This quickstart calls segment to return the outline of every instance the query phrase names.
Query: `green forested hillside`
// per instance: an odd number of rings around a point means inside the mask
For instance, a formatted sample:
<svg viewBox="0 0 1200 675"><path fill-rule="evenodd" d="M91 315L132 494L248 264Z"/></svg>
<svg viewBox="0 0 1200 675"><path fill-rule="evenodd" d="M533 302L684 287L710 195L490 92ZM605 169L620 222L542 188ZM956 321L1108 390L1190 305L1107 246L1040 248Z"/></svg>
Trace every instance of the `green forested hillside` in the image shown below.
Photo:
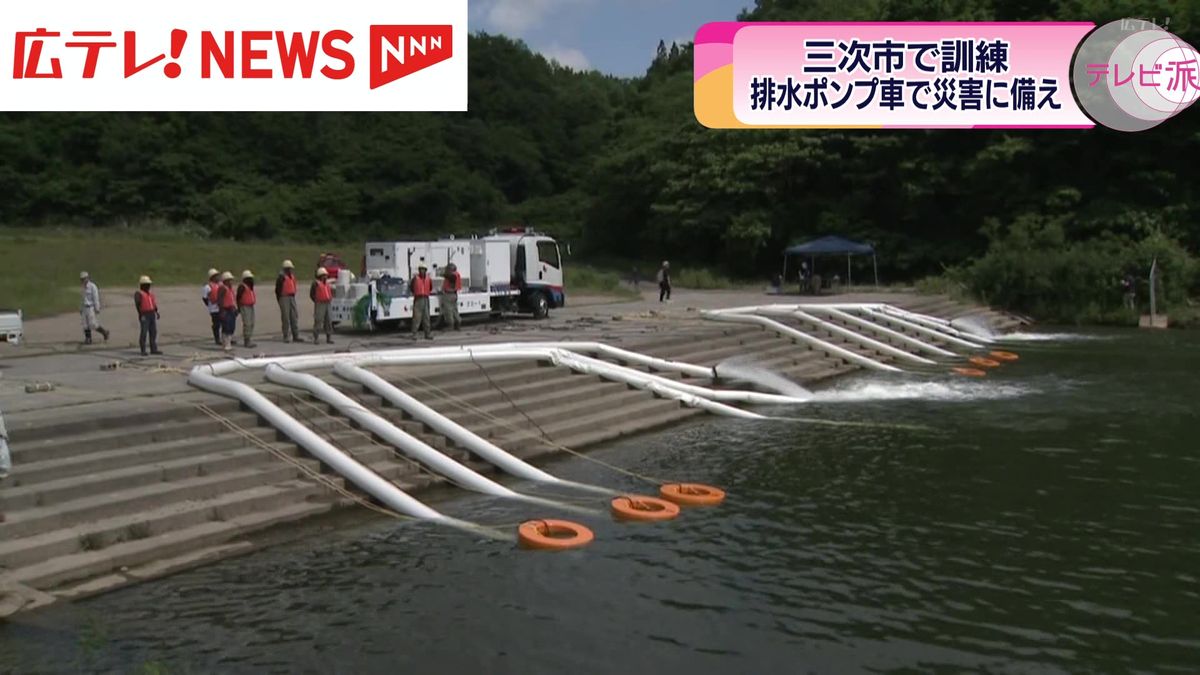
<svg viewBox="0 0 1200 675"><path fill-rule="evenodd" d="M470 48L470 113L462 114L0 114L0 223L24 226L158 223L192 226L222 238L307 237L317 239L462 233L511 222L540 226L572 242L577 255L650 259L667 256L742 276L764 276L776 267L784 243L835 232L878 244L885 279L915 279L955 265L976 293L1029 310L1039 285L1003 297L1026 277L1045 274L1076 282L1061 260L1087 261L1087 285L1104 284L1124 266L1143 267L1135 252L1181 256L1171 271L1180 294L1195 282L1192 261L1182 253L1200 246L1195 158L1200 145L1200 111L1190 111L1149 132L872 131L711 131L699 126L691 113L691 49L662 49L643 77L628 80L564 70L503 36L475 35ZM1153 17L1193 44L1200 43L1200 3L1180 0L860 0L762 0L742 18L769 20L1107 20L1124 17ZM1072 252L1042 261L1045 270L1026 270L1034 250Z"/></svg>

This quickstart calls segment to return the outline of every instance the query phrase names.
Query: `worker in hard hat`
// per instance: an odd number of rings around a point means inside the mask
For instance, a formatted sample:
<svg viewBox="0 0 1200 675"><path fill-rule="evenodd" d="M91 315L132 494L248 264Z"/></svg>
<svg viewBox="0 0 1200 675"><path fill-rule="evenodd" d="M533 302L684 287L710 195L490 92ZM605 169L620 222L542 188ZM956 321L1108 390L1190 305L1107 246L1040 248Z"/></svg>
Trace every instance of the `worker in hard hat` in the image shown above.
<svg viewBox="0 0 1200 675"><path fill-rule="evenodd" d="M80 274L81 286L81 321L84 334L84 344L93 344L93 331L101 334L106 343L111 333L100 324L99 319L101 308L99 291L97 285L92 281L88 272L82 270Z"/></svg>
<svg viewBox="0 0 1200 675"><path fill-rule="evenodd" d="M314 305L314 316L313 337L314 343L319 343L319 335L323 330L328 344L332 344L332 316L330 310L330 306L333 299L333 288L328 279L328 271L323 267L316 269L316 277L310 288L310 298Z"/></svg>
<svg viewBox="0 0 1200 675"><path fill-rule="evenodd" d="M162 354L157 345L157 322L160 316L156 298L151 289L152 282L149 276L142 275L139 280L139 290L134 294L135 306L138 316L140 330L139 335L139 345L142 356L147 356L147 345L149 344L149 353L156 355Z"/></svg>
<svg viewBox="0 0 1200 675"><path fill-rule="evenodd" d="M452 261L446 266L443 279L439 301L444 327L457 331L461 329L461 319L458 304L458 295L462 288L462 278L455 265Z"/></svg>
<svg viewBox="0 0 1200 675"><path fill-rule="evenodd" d="M664 260L658 272L657 279L660 290L660 303L671 299L672 286L670 269L670 265L669 261Z"/></svg>
<svg viewBox="0 0 1200 675"><path fill-rule="evenodd" d="M236 326L238 315L238 308L236 300L236 292L233 286L234 275L229 271L225 271L220 277L220 285L218 291L217 302L219 309L219 317L221 328L222 349L227 352L233 349L232 342L236 333Z"/></svg>
<svg viewBox="0 0 1200 675"><path fill-rule="evenodd" d="M254 275L250 270L245 270L242 274L242 279L237 289L236 300L242 323L243 343L246 348L253 348L257 346L252 341L255 325L255 313L256 299Z"/></svg>
<svg viewBox="0 0 1200 675"><path fill-rule="evenodd" d="M296 301L297 283L294 273L294 266L291 260L285 260L282 264L281 271L276 280L275 291L280 310L283 338L285 343L300 339L298 323L298 309Z"/></svg>
<svg viewBox="0 0 1200 675"><path fill-rule="evenodd" d="M207 311L210 317L211 327L214 343L218 346L222 345L221 336L220 309L217 301L217 297L221 285L220 278L220 271L211 267L208 271L208 280L202 290L202 297Z"/></svg>
<svg viewBox="0 0 1200 675"><path fill-rule="evenodd" d="M428 269L425 261L422 257L418 264L418 273L410 280L410 288L413 299L412 338L416 339L417 331L422 330L426 339L432 339L430 319L430 297L432 293L432 277L428 275Z"/></svg>

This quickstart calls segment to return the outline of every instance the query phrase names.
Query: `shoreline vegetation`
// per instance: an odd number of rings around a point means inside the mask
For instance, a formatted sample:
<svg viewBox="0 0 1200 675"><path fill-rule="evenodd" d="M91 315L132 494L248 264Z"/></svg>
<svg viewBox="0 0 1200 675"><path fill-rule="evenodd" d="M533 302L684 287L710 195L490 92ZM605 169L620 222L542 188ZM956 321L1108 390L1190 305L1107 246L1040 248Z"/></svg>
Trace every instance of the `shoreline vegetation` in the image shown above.
<svg viewBox="0 0 1200 675"><path fill-rule="evenodd" d="M1124 308L1120 277L1141 267L1126 262L1158 259L1162 278L1158 295L1159 313L1169 315L1173 327L1200 327L1200 308L1186 291L1200 273L1200 264L1172 239L1153 234L1140 241L1114 239L1072 244L1063 241L1060 229L1038 226L1009 232L992 244L985 255L905 286L926 294L941 294L1026 315L1041 322L1082 325L1137 326L1139 316L1148 312L1148 279L1135 277L1137 311ZM27 320L77 311L80 293L74 282L79 271L88 270L103 289L133 288L140 274L149 274L158 286L202 285L204 272L212 265L236 273L249 268L265 283L274 278L282 259L294 259L304 277L323 252L339 253L353 269L360 264L362 241L321 244L293 240L245 241L211 239L183 228L0 228L0 244L7 283L0 287L0 308L23 310ZM659 261L634 262L612 257L589 260L566 257L568 293L612 295L616 298L638 297L631 282L636 268L642 291L653 289ZM686 261L674 261L673 282L676 287L700 290L767 287L768 279L734 278L708 268L688 266ZM114 297L106 303L122 303Z"/></svg>
<svg viewBox="0 0 1200 675"><path fill-rule="evenodd" d="M1125 310L1121 279L1135 277L1140 311L1147 309L1146 278L1155 255L1163 272L1162 309L1175 324L1195 314L1187 299L1200 297L1196 255L1200 247L1200 196L1194 179L1200 112L1188 111L1146 132L980 130L976 131L712 130L700 126L693 113L693 44L661 43L643 75L627 78L565 67L509 37L476 32L469 37L469 112L460 114L310 113L0 113L0 224L30 228L70 226L126 238L145 263L113 266L119 278L136 278L134 266L163 283L189 283L217 257L267 273L284 253L307 267L317 246L280 247L258 242L329 242L356 267L361 241L427 238L524 224L547 232L574 251L578 289L619 289L634 260L649 283L662 258L671 259L678 287L718 287L734 283L763 284L779 270L784 248L831 233L874 245L885 284L942 276L980 301L1049 322L1131 323L1136 313ZM934 3L942 21L1117 20L1131 16L1171 16L1170 31L1191 44L1200 44L1200 3L1051 0L1041 3L957 0ZM909 21L930 19L929 0L758 0L737 18L746 21ZM77 252L26 261L27 249L2 252L21 273L15 282L38 303L64 307L66 292L45 278L52 264L96 268ZM197 242L177 259L131 224L177 224Z"/></svg>

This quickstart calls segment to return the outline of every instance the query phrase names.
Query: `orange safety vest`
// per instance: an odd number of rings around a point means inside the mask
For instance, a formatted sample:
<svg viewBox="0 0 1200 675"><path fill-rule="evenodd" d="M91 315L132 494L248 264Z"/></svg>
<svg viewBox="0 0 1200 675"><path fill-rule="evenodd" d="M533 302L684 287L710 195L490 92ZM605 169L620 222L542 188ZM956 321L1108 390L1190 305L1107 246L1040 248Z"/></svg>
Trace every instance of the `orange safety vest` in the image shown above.
<svg viewBox="0 0 1200 675"><path fill-rule="evenodd" d="M157 306L155 297L152 292L139 290L136 294L137 306L140 314L148 314L157 312Z"/></svg>
<svg viewBox="0 0 1200 675"><path fill-rule="evenodd" d="M292 296L296 295L297 288L296 284L296 280L294 276L284 275L282 285L282 295L287 296Z"/></svg>
<svg viewBox="0 0 1200 675"><path fill-rule="evenodd" d="M219 290L218 297L219 305L221 309L233 311L237 309L236 298L235 300L234 290L230 287L222 285L221 289Z"/></svg>
<svg viewBox="0 0 1200 675"><path fill-rule="evenodd" d="M211 306L217 304L218 300L219 289L221 288L221 284L217 282L213 282L209 281L209 287L208 300Z"/></svg>
<svg viewBox="0 0 1200 675"><path fill-rule="evenodd" d="M442 290L445 292L460 292L462 287L461 276L458 272L453 272L446 276L443 280Z"/></svg>
<svg viewBox="0 0 1200 675"><path fill-rule="evenodd" d="M328 282L322 282L318 280L316 284L314 303L330 303L333 298L333 292L332 288Z"/></svg>
<svg viewBox="0 0 1200 675"><path fill-rule="evenodd" d="M418 275L413 277L412 282L412 293L414 297L429 297L432 293L432 277L426 275L424 278Z"/></svg>
<svg viewBox="0 0 1200 675"><path fill-rule="evenodd" d="M239 287L239 295L241 298L241 306L254 306L256 303L256 293L254 289L242 283Z"/></svg>

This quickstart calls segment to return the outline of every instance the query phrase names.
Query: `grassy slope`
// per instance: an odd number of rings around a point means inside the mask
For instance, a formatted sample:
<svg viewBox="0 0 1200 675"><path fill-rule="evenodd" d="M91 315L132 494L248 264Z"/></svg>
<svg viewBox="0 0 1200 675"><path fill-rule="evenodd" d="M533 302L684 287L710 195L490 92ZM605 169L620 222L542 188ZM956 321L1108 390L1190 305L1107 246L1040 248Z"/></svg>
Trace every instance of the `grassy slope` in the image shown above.
<svg viewBox="0 0 1200 675"><path fill-rule="evenodd" d="M356 267L360 257L358 244L323 247L311 244L210 241L170 234L148 233L143 236L132 230L110 231L64 230L60 231L0 229L0 256L3 260L0 275L0 308L21 308L28 318L78 310L79 301L78 273L88 270L101 289L135 288L140 275L149 274L157 285L202 284L210 266L239 275L248 268L261 278L272 280L284 258L293 260L304 277L314 267L321 252L328 250L339 252L352 267Z"/></svg>
<svg viewBox="0 0 1200 675"><path fill-rule="evenodd" d="M78 310L79 299L78 272L88 270L101 289L134 288L140 275L149 274L157 286L202 284L210 266L239 275L248 268L262 279L273 279L283 259L293 259L302 278L309 278L320 254L325 251L339 252L352 269L357 269L361 256L361 242L325 246L284 242L240 242L207 240L170 233L103 230L42 230L0 228L0 308L22 309L27 319ZM568 293L600 293L625 296L633 295L618 273L572 263L568 258L566 277Z"/></svg>

